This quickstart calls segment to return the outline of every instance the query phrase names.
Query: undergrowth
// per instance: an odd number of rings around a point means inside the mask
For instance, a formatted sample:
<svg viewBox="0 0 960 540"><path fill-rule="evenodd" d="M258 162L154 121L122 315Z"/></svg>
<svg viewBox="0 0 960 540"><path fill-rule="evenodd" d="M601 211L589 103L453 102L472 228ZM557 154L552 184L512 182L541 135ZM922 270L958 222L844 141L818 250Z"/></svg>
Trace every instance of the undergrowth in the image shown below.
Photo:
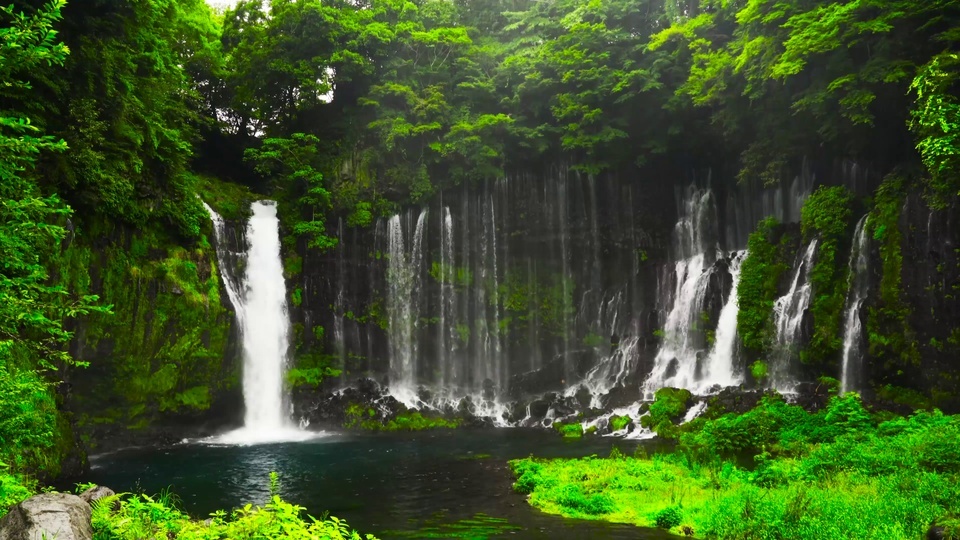
<svg viewBox="0 0 960 540"><path fill-rule="evenodd" d="M767 396L753 411L694 421L683 426L676 453L627 458L615 450L609 458L543 460L530 458L510 462L517 477L514 489L529 494L529 503L546 512L575 518L598 519L666 529L703 538L736 539L829 540L838 539L914 540L924 534L932 522L958 514L960 506L960 419L937 412L919 412L908 418L875 415L864 409L856 393L832 398L827 408L812 414L775 396Z"/></svg>
<svg viewBox="0 0 960 540"><path fill-rule="evenodd" d="M363 535L350 529L347 523L332 516L319 519L304 514L304 508L285 501L276 494L277 482L275 475L271 475L271 499L261 507L249 504L229 512L217 511L204 521L194 520L176 508L175 499L169 492L156 496L121 494L99 499L93 504L92 521L95 540L138 540L148 538L177 538L183 540L241 539L350 540L376 540L372 534Z"/></svg>

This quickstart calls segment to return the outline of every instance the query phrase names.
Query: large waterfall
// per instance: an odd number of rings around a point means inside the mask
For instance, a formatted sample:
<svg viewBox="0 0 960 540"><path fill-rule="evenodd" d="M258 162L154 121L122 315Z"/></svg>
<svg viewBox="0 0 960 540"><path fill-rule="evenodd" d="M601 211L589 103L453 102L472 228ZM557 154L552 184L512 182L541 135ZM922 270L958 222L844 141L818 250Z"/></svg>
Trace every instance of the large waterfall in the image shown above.
<svg viewBox="0 0 960 540"><path fill-rule="evenodd" d="M243 374L242 379L245 410L244 427L215 439L220 443L249 444L306 438L306 434L294 427L285 408L283 395L284 383L283 379L289 345L290 324L286 304L286 290L280 255L279 223L275 203L271 201L258 201L251 205L252 214L247 224L246 235L247 248L241 296L231 276L222 218L207 205L213 222L222 279L236 313L242 337Z"/></svg>
<svg viewBox="0 0 960 540"><path fill-rule="evenodd" d="M862 343L862 328L860 316L860 309L868 293L869 249L869 236L865 233L867 216L863 216L858 223L854 235L849 262L849 284L844 317L843 353L841 368L841 391L846 392L858 389L861 381Z"/></svg>

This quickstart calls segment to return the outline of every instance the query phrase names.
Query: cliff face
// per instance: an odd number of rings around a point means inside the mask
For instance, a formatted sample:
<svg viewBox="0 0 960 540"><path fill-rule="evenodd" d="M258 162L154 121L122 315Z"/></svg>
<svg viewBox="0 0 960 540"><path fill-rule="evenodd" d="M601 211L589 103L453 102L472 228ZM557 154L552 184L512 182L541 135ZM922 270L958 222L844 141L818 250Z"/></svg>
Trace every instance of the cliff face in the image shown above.
<svg viewBox="0 0 960 540"><path fill-rule="evenodd" d="M739 380L752 384L773 384L770 378L755 378L748 367L756 361L787 363L790 381L814 381L822 375L841 378L845 329L843 302L853 277L848 264L857 222L866 211L870 263L866 296L859 311L862 379L855 387L878 401L952 407L957 337L957 268L955 207L931 211L920 194L901 182L895 193L881 185L879 176L847 162L818 168L805 162L791 181L769 188L739 187L704 174L665 173L661 183L622 175L579 176L562 168L439 193L421 207L408 208L363 230L336 224L340 244L328 253L303 252L289 278L296 300L293 315L298 324L298 355L344 369L338 385L366 375L385 383L425 389L427 397L456 386L473 395L496 393L511 400L566 388L574 381L599 375L625 387L640 385L658 361L666 363L664 380L674 380L686 361L697 377L704 376L732 286L731 261L763 216L775 216L780 223L777 262L786 266L776 279L770 302L810 282L807 303L800 305L793 336L776 336L776 307L762 314L772 326L759 349L745 350L738 338L732 354ZM809 246L799 229L801 208L818 185L845 187L844 228L825 252L825 236L805 264L802 253ZM691 254L703 254L701 290L685 309L696 308L680 337L664 331L686 292L676 264ZM693 196L705 197L695 211L684 208ZM678 228L693 226L691 240L681 236ZM611 371L605 365L621 362L625 353L631 360ZM670 340L679 339L686 345L671 348ZM819 298L829 294L833 307Z"/></svg>
<svg viewBox="0 0 960 540"><path fill-rule="evenodd" d="M772 188L742 188L710 177L665 170L657 182L625 175L581 176L561 168L443 191L424 204L377 220L368 228L348 227L342 219L328 224L340 241L331 251L296 249L284 257L294 335L291 368L320 374L293 379L298 402L365 377L409 390L430 402L482 396L525 402L544 393L568 390L572 381L587 381L590 393L612 392L608 407L641 397L644 380L658 368L664 381L674 381L689 364L693 378L706 380L715 357L723 313L732 299L734 259L762 215L778 216L775 256L782 265L770 301L788 293L806 245L799 230L800 208L816 185L845 185L855 197L850 213L848 237L878 183L841 166L819 171L803 167L791 181ZM243 409L240 385L240 342L232 308L221 282L212 230L196 245L187 246L156 231L142 232L94 223L76 231L57 266L64 279L113 306L113 315L90 316L76 324L72 352L91 367L69 373L62 394L81 437L94 446L110 440L177 439L241 421ZM881 402L957 408L960 301L957 206L931 210L920 194L901 182L877 190L866 227L870 264L866 275L867 293L861 311L863 392ZM798 381L841 375L840 352L813 366L799 361L818 325L810 307L802 310L792 360ZM743 347L743 327L729 352L735 375L748 384L770 384L752 373L750 366L780 353L768 334L754 350ZM244 228L240 214L226 225L221 259L235 278L243 276ZM702 256L696 270L702 282L681 273L678 263ZM840 242L836 267L845 269L853 238ZM682 315L681 334L668 332L670 318ZM849 274L837 275L836 283L849 283ZM761 316L773 321L777 314L771 309Z"/></svg>
<svg viewBox="0 0 960 540"><path fill-rule="evenodd" d="M802 202L819 180L805 164L790 181L768 188L744 188L680 167L661 167L656 180L627 173L590 177L557 166L540 174L521 175L441 192L422 205L380 219L367 229L346 227L342 220L329 224L341 241L326 254L300 249L287 265L298 342L297 363L325 362L342 370L341 383L367 375L383 382L443 391L456 387L464 394L491 391L513 398L560 390L585 377L629 378L635 388L648 375L664 339L663 326L682 292L684 276L677 274L677 259L701 255L705 278L696 299L687 350L700 373L715 339L722 308L731 299L730 256L746 247L746 238L761 217L772 214L787 222L798 222ZM825 182L842 182L843 172L821 172ZM685 207L693 195L704 198L693 211ZM596 371L611 362L622 364L609 374ZM739 372L746 370L745 357L734 351Z"/></svg>
<svg viewBox="0 0 960 540"><path fill-rule="evenodd" d="M918 389L922 394L928 394L933 404L952 410L960 409L960 303L960 228L956 202L943 209L931 209L919 193L912 192L903 199L898 225L901 238L902 260L901 274L902 286L901 297L905 306L906 336L915 343L915 352L902 355L904 360L893 370L889 364L877 366L894 384L898 379L898 372L902 370L906 388ZM885 264L882 268L886 270L893 265Z"/></svg>
<svg viewBox="0 0 960 540"><path fill-rule="evenodd" d="M75 323L71 354L90 365L67 374L66 403L76 429L92 451L102 450L104 442L116 440L123 442L168 437L175 441L213 425L233 422L242 416L242 399L239 393L239 345L232 310L221 288L216 254L207 234L198 244L188 246L158 231L140 231L93 222L75 231L69 246L63 251L58 270L65 281L76 284L81 293L99 295L102 303L112 305L112 314L86 317Z"/></svg>

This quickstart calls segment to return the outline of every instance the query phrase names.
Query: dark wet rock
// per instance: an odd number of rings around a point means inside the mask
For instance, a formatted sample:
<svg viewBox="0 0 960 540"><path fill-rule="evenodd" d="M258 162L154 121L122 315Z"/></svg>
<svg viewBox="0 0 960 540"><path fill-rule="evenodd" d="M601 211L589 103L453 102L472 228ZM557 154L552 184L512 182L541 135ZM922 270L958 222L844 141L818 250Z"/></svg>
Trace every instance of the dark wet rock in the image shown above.
<svg viewBox="0 0 960 540"><path fill-rule="evenodd" d="M589 407L591 402L592 396L589 390L584 386L580 386L575 394L575 398L578 404L581 408L585 408Z"/></svg>
<svg viewBox="0 0 960 540"><path fill-rule="evenodd" d="M537 419L541 419L545 417L550 407L550 401L543 399L538 399L531 402L529 406L530 410L530 414L531 418Z"/></svg>
<svg viewBox="0 0 960 540"><path fill-rule="evenodd" d="M614 387L609 393L601 399L602 405L607 409L614 409L628 406L642 399L643 395L639 384L623 386Z"/></svg>
<svg viewBox="0 0 960 540"><path fill-rule="evenodd" d="M107 487L103 486L94 486L78 496L87 503L92 505L94 502L103 498L111 497L117 494L114 491Z"/></svg>
<svg viewBox="0 0 960 540"><path fill-rule="evenodd" d="M44 493L30 498L14 506L0 521L0 540L40 540L56 538L58 540L90 540L93 535L91 523L91 506L78 496L64 493Z"/></svg>
<svg viewBox="0 0 960 540"><path fill-rule="evenodd" d="M574 415L577 411L576 408L570 406L563 403L557 403L552 406L552 410L554 411L554 418L562 418Z"/></svg>
<svg viewBox="0 0 960 540"><path fill-rule="evenodd" d="M669 360L663 376L664 379L670 379L676 375L679 367L679 362L675 357Z"/></svg>
<svg viewBox="0 0 960 540"><path fill-rule="evenodd" d="M835 394L836 386L822 383L801 383L796 388L796 394L790 399L793 403L800 406L808 412L816 412L826 407L829 400Z"/></svg>
<svg viewBox="0 0 960 540"><path fill-rule="evenodd" d="M928 529L924 538L927 540L951 540L956 538L960 538L960 520L953 516L944 516L932 523Z"/></svg>
<svg viewBox="0 0 960 540"><path fill-rule="evenodd" d="M765 393L760 390L748 390L741 387L727 387L707 399L708 407L706 413L713 417L728 413L742 414L754 409Z"/></svg>
<svg viewBox="0 0 960 540"><path fill-rule="evenodd" d="M558 356L539 369L513 375L510 379L508 387L508 395L514 399L522 399L531 397L549 391L564 387L565 366L563 357Z"/></svg>

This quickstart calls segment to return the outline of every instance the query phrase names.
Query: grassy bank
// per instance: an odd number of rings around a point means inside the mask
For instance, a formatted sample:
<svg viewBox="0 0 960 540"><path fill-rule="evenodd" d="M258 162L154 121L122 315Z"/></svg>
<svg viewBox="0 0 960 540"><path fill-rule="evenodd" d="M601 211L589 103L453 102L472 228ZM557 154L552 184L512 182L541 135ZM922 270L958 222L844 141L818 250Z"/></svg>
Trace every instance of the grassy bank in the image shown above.
<svg viewBox="0 0 960 540"><path fill-rule="evenodd" d="M836 539L917 540L935 520L948 524L948 533L959 534L960 529L949 529L950 517L960 511L960 418L925 411L906 418L868 413L856 395L832 398L826 409L811 414L772 395L763 399L756 409L742 415L712 415L682 427L676 452L651 458L642 455L627 457L616 451L609 457L566 460L523 459L511 462L518 478L514 489L529 494L529 503L546 512L575 518L600 519L666 529L703 538L732 539Z"/></svg>

